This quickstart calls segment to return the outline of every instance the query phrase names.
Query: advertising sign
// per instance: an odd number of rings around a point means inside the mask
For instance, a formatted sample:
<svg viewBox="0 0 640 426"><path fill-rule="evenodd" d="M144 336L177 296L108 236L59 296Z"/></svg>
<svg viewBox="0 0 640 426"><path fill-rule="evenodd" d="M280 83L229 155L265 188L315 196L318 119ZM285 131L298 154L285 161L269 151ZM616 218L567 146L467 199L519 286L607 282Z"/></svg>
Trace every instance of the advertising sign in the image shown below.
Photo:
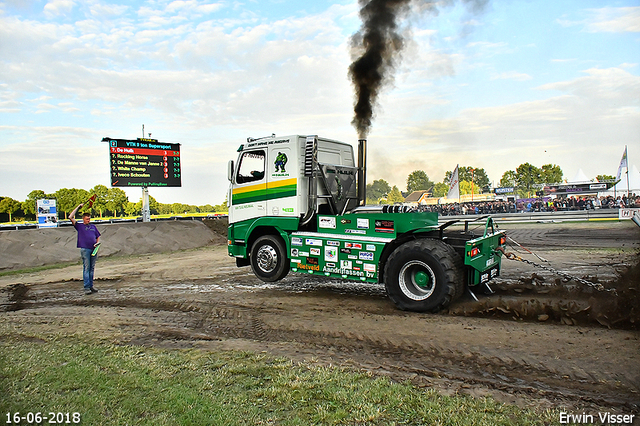
<svg viewBox="0 0 640 426"><path fill-rule="evenodd" d="M636 215L640 216L640 208L622 208L618 210L619 214L619 220L630 219L634 219L632 218Z"/></svg>
<svg viewBox="0 0 640 426"><path fill-rule="evenodd" d="M495 188L494 191L495 194L509 194L514 192L516 188L512 187L498 187L500 188Z"/></svg>
<svg viewBox="0 0 640 426"><path fill-rule="evenodd" d="M134 186L145 187L181 187L181 169L180 144L164 143L154 139L139 139L133 140L106 138L102 139L109 143L111 180L111 187L130 187Z"/></svg>
<svg viewBox="0 0 640 426"><path fill-rule="evenodd" d="M40 199L36 201L36 214L38 226L40 228L58 227L57 219L56 199Z"/></svg>
<svg viewBox="0 0 640 426"><path fill-rule="evenodd" d="M547 185L543 189L545 195L573 195L592 194L608 190L614 184L605 182L601 183L596 182L592 183Z"/></svg>

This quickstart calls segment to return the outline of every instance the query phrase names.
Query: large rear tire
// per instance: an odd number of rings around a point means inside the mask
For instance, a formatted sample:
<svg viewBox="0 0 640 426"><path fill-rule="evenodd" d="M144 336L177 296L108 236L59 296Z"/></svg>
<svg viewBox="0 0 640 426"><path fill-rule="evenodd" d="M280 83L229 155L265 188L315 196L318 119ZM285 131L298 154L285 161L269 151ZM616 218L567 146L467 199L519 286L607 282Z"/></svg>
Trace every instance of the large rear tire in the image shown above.
<svg viewBox="0 0 640 426"><path fill-rule="evenodd" d="M272 235L265 235L258 238L253 245L251 249L250 259L253 272L260 280L267 282L272 282L277 281L285 277L288 273L290 269L289 264L289 259L286 252L286 247L280 237Z"/></svg>
<svg viewBox="0 0 640 426"><path fill-rule="evenodd" d="M446 307L459 296L464 288L462 262L453 248L439 240L421 239L404 243L392 253L386 262L384 280L387 293L391 300L402 310L421 312L436 312Z"/></svg>

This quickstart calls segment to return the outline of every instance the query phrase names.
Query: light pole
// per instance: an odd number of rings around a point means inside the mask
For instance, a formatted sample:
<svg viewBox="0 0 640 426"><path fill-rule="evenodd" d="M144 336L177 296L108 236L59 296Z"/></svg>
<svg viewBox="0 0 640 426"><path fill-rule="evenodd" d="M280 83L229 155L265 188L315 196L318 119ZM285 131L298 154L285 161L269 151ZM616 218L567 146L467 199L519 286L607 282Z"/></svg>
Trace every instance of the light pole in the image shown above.
<svg viewBox="0 0 640 426"><path fill-rule="evenodd" d="M471 201L473 202L474 192L474 176L475 168L473 168L472 170L471 168L472 179L471 184L472 182L472 197Z"/></svg>

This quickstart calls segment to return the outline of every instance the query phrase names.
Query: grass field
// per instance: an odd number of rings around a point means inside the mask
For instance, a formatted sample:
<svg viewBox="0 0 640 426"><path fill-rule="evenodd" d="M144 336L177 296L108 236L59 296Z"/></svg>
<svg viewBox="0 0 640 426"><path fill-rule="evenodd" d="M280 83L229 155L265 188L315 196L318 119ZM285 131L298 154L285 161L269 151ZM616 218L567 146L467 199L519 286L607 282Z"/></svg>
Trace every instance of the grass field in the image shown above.
<svg viewBox="0 0 640 426"><path fill-rule="evenodd" d="M135 346L120 346L76 337L24 335L0 319L0 421L4 424L19 412L21 417L31 413L51 417L57 413L68 413L72 425L74 412L83 425L413 425L517 425L549 424L557 415L551 412L538 413L498 403L490 399L476 399L465 396L442 396L432 390L416 388L408 383L394 383L387 379L341 369L294 363L260 354L241 352L206 352L199 350L165 350Z"/></svg>

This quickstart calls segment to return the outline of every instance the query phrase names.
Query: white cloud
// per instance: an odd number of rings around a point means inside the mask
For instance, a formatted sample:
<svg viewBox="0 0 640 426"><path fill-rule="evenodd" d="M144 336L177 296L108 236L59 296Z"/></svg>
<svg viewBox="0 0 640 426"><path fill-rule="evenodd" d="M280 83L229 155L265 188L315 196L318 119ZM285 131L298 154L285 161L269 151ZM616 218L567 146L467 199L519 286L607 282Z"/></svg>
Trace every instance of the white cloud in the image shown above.
<svg viewBox="0 0 640 426"><path fill-rule="evenodd" d="M524 73L520 73L513 71L509 71L511 72L505 72L494 75L491 79L494 80L504 80L525 81L530 80L533 78L528 74Z"/></svg>
<svg viewBox="0 0 640 426"><path fill-rule="evenodd" d="M592 32L640 32L640 7L628 7L614 8L608 7L606 8L590 10L592 16L586 23L587 29Z"/></svg>
<svg viewBox="0 0 640 426"><path fill-rule="evenodd" d="M64 15L70 12L73 8L76 3L72 0L49 0L43 10L46 16L50 18L54 18L58 16Z"/></svg>
<svg viewBox="0 0 640 426"><path fill-rule="evenodd" d="M547 84L539 87L540 90L558 90L564 92L570 93L583 99L587 99L595 101L593 107L598 109L607 108L614 108L619 106L632 105L640 105L640 77L632 74L621 68L609 68L605 69L594 68L584 71L586 76L570 81Z"/></svg>
<svg viewBox="0 0 640 426"><path fill-rule="evenodd" d="M585 19L577 21L564 18L556 21L565 27L576 26L583 26L587 32L597 33L604 32L618 33L631 32L640 32L640 6L636 7L608 7L597 9L587 9L585 13L588 15Z"/></svg>

